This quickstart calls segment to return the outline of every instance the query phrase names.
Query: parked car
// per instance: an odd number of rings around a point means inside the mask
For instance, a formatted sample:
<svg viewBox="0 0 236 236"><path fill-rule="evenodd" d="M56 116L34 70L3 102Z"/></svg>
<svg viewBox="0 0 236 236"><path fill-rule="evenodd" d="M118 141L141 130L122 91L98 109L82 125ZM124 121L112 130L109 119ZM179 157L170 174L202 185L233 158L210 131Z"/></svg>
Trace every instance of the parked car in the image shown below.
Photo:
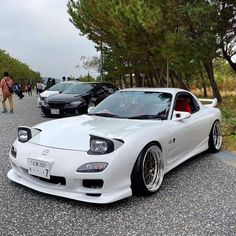
<svg viewBox="0 0 236 236"><path fill-rule="evenodd" d="M48 97L51 95L55 95L56 94L61 93L66 89L75 83L79 83L76 81L69 81L65 82L61 82L54 85L47 90L46 90L43 92L39 94L37 102L37 106L40 107L41 107L42 104L46 99Z"/></svg>
<svg viewBox="0 0 236 236"><path fill-rule="evenodd" d="M220 150L222 141L221 130L221 111L215 107L218 99L199 100L191 93L185 90L170 88L132 88L118 91L108 97L94 108L89 108L89 113L84 115L45 122L32 127L18 127L18 138L12 146L9 155L12 169L8 173L8 177L13 181L38 191L45 193L92 203L110 203L130 196L134 193L143 195L155 193L159 188L166 173L188 159L204 151L216 152ZM204 106L201 101L208 102Z"/></svg>
<svg viewBox="0 0 236 236"><path fill-rule="evenodd" d="M41 108L42 114L46 116L65 116L79 114L83 114L87 112L88 107L95 106L103 100L108 96L117 90L117 88L111 84L107 83L99 83L83 82L79 82L81 83L74 84L65 90L60 94L53 95L49 97L42 103Z"/></svg>

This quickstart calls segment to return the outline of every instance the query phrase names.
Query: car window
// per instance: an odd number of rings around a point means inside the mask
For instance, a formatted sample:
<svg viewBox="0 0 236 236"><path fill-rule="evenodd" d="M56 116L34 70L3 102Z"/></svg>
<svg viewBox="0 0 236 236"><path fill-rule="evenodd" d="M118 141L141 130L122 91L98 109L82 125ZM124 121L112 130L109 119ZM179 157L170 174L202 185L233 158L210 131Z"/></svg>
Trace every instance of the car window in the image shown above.
<svg viewBox="0 0 236 236"><path fill-rule="evenodd" d="M63 91L72 85L74 83L59 83L57 84L56 84L49 88L48 91Z"/></svg>
<svg viewBox="0 0 236 236"><path fill-rule="evenodd" d="M113 86L109 84L103 84L102 87L111 94L112 93L116 91L117 89Z"/></svg>
<svg viewBox="0 0 236 236"><path fill-rule="evenodd" d="M178 111L182 111L189 112L192 114L196 112L200 109L198 104L196 100L191 94L187 93L181 93L177 94L175 103L174 110Z"/></svg>
<svg viewBox="0 0 236 236"><path fill-rule="evenodd" d="M128 118L143 117L143 119L155 118L166 119L168 118L169 111L172 98L172 95L168 93L157 92L135 91L117 91L108 97L101 103L92 110L91 114L100 113L109 113L115 116L124 118Z"/></svg>
<svg viewBox="0 0 236 236"><path fill-rule="evenodd" d="M75 84L71 86L65 90L64 89L63 94L82 94L86 93L95 87L95 85L94 84L78 83L80 84Z"/></svg>

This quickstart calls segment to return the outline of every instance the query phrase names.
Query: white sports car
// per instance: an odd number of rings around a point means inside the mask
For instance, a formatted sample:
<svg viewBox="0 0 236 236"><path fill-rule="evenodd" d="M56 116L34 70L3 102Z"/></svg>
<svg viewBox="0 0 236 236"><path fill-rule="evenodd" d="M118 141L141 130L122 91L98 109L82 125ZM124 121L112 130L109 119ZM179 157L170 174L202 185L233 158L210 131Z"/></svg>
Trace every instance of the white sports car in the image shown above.
<svg viewBox="0 0 236 236"><path fill-rule="evenodd" d="M201 99L209 104L204 104L188 91L172 88L133 88L118 91L108 97L104 101L94 108L89 108L88 114L69 118L59 119L42 123L32 127L18 127L18 137L10 151L10 161L12 168L8 173L8 178L18 183L40 192L92 203L110 203L130 196L134 193L140 195L151 194L158 190L166 173L181 163L193 156L206 150L215 152L220 149L222 141L220 129L221 113L219 109L215 107L217 103L217 99Z"/></svg>
<svg viewBox="0 0 236 236"><path fill-rule="evenodd" d="M52 95L58 94L62 92L69 87L75 83L77 82L75 81L67 81L65 82L61 82L54 85L47 90L46 90L43 92L39 94L37 102L37 106L40 107L41 107L42 103L46 100L46 98Z"/></svg>

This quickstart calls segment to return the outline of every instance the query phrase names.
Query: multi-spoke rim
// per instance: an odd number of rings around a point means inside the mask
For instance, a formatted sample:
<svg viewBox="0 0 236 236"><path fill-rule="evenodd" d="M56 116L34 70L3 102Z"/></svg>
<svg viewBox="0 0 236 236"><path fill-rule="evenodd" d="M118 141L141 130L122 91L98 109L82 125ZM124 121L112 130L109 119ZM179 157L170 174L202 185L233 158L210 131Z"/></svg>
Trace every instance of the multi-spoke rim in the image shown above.
<svg viewBox="0 0 236 236"><path fill-rule="evenodd" d="M221 129L220 122L218 121L214 124L212 134L214 147L218 150L220 149L222 141Z"/></svg>
<svg viewBox="0 0 236 236"><path fill-rule="evenodd" d="M156 146L151 146L146 152L143 161L143 169L142 174L143 172L143 177L144 183L146 187L149 191L153 192L157 190L161 184L163 177L163 164L160 151L158 147Z"/></svg>

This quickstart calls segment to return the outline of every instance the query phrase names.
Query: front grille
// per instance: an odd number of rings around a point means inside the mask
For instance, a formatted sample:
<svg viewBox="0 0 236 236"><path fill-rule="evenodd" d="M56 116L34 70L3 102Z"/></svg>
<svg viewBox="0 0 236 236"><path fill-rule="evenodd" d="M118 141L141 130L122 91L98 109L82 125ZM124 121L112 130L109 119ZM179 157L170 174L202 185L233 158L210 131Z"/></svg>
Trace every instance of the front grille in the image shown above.
<svg viewBox="0 0 236 236"><path fill-rule="evenodd" d="M31 176L35 178L35 179L39 179L41 181L53 184L57 184L66 185L66 179L64 177L58 176L52 176L51 174L50 179L48 179L32 175L29 176ZM24 174L29 175L28 170L23 168L20 168L23 170Z"/></svg>
<svg viewBox="0 0 236 236"><path fill-rule="evenodd" d="M48 103L49 107L52 108L63 108L65 104L66 106L66 103L50 103L52 102Z"/></svg>
<svg viewBox="0 0 236 236"><path fill-rule="evenodd" d="M50 179L47 179L40 177L32 175L31 176L40 180L46 182L54 184L57 184L66 185L66 179L64 177L56 176L50 176Z"/></svg>

